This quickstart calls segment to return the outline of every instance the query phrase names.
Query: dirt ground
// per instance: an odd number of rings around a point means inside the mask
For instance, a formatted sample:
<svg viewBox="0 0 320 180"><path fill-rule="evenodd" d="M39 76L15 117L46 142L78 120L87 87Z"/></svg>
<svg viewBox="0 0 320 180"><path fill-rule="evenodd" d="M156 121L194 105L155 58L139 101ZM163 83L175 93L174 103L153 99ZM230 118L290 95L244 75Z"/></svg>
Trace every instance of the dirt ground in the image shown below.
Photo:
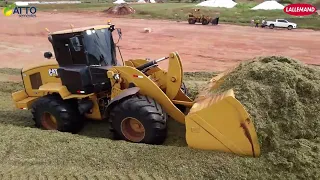
<svg viewBox="0 0 320 180"><path fill-rule="evenodd" d="M91 25L104 24L109 19L118 27L122 29L123 37L119 44L121 48L123 56L125 60L133 58L152 58L154 59L166 56L173 51L178 51L182 59L185 71L222 71L237 64L238 62L258 56L263 56L280 55L298 59L307 63L316 64L320 64L319 55L320 40L316 37L320 37L320 31L306 30L299 29L290 31L285 29L281 30L274 30L221 24L217 26L190 25L185 22L178 22L154 20L130 19L124 19L108 18L107 14L97 13L63 13L37 12L37 18L31 18L7 17L0 16L0 21L3 25L0 29L0 57L1 67L20 68L29 63L36 63L40 61L44 61L43 54L44 52L52 49L47 39L47 33L45 27L52 31L60 30L70 28L70 23L77 27ZM153 28L151 33L143 33L143 29L147 27ZM161 67L166 67L165 62Z"/></svg>
<svg viewBox="0 0 320 180"><path fill-rule="evenodd" d="M247 104L254 102L251 107L252 113L260 112L269 115L292 115L285 118L280 118L277 126L270 122L275 118L261 119L261 122L269 122L262 137L277 135L286 136L290 131L282 131L281 128L294 129L297 134L306 132L299 140L297 135L292 142L279 146L278 141L271 141L271 147L276 151L266 153L260 158L244 158L227 154L215 152L198 151L185 147L185 127L173 121L169 121L168 138L163 146L156 146L128 143L120 141L111 141L107 132L108 124L88 121L82 132L75 134L43 131L35 128L29 111L22 111L14 108L11 93L22 88L19 70L1 69L3 67L20 68L27 64L44 61L43 52L52 50L46 36L45 27L54 31L69 28L71 23L76 27L106 23L108 17L102 14L74 13L53 14L47 13L37 13L37 18L0 17L0 22L4 23L0 30L0 104L2 108L0 112L0 179L139 179L258 179L319 179L319 138L315 143L303 138L311 133L318 133L309 130L309 125L319 127L318 120L313 117L320 117L310 113L306 110L305 114L284 110L286 106L278 108L283 103L301 101L293 108L302 107L300 103L318 102L316 98L318 93L317 82L310 83L302 82L303 76L292 71L283 71L275 64L275 69L279 70L276 81L282 85L263 79L268 83L272 82L275 92L280 96L268 96L274 91L262 89L266 86L243 90L243 97L249 98ZM212 26L190 25L183 22L158 21L131 19L119 19L111 18L112 22L123 30L123 38L120 44L125 61L130 58L159 58L167 55L173 51L178 51L181 56L185 71L221 71L232 66L241 61L259 56L284 55L312 64L320 64L318 48L320 44L319 38L320 32L308 30L275 30L227 25ZM192 91L204 85L213 76L202 77L193 75L185 79L188 89ZM293 86L304 90L298 98L298 91L283 87L288 79L294 79L298 85ZM295 116L308 122L308 126L302 126L294 121L289 125L279 122L285 120L292 120L291 116ZM235 84L240 85L246 84L250 87L251 83L242 83L243 77L236 74L234 78ZM312 81L317 79L316 73L306 71ZM144 27L150 27L153 31L147 34L142 32ZM264 107L259 101L263 97L269 97ZM251 67L256 77L260 77L260 71ZM261 72L267 75L274 71L263 71L266 66L261 67ZM292 78L282 78L289 72L293 72ZM317 113L317 106L312 104L306 109L314 109ZM263 129L265 124L257 124L258 130ZM257 96L247 94L257 92ZM299 128L291 128L292 123ZM280 103L282 97L287 100ZM266 107L271 107L269 111L265 111ZM277 127L272 130L271 126ZM245 98L242 102L246 104Z"/></svg>

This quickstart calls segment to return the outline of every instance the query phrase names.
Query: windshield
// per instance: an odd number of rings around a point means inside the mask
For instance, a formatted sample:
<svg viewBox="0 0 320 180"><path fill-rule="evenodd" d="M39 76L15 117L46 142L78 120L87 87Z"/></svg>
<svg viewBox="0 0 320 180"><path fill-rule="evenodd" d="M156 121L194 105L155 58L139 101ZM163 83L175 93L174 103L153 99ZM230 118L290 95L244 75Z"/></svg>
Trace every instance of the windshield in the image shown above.
<svg viewBox="0 0 320 180"><path fill-rule="evenodd" d="M89 65L95 65L110 66L117 65L115 46L113 39L112 34L108 29L99 29L97 30L87 30L84 34L83 43L85 46L85 48L88 58Z"/></svg>

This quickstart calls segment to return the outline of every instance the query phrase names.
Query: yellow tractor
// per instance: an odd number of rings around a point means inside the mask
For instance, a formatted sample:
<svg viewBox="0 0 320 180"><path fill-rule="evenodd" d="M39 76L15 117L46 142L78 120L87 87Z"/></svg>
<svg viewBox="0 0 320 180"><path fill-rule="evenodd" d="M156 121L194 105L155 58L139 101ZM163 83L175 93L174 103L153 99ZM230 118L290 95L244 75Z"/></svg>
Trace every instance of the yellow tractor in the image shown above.
<svg viewBox="0 0 320 180"><path fill-rule="evenodd" d="M139 59L123 61L118 61L116 55L116 44L113 38L113 32L117 32L121 40L121 30L110 24L79 28L73 28L53 33L49 32L48 38L52 45L55 59L50 51L43 54L48 60L38 64L24 67L21 73L25 89L13 93L12 97L16 107L25 110L31 110L36 127L47 130L55 130L63 132L78 133L83 126L86 118L99 121L106 120L110 122L110 130L114 135L114 139L127 141L135 143L162 144L167 137L167 122L169 117L186 125L186 140L189 147L206 150L214 150L256 157L260 155L260 148L254 126L244 108L234 95L232 89L209 99L200 99L194 103L186 94L183 87L183 73L181 59L177 52L171 52L169 56L154 60ZM158 67L158 63L165 60L169 61L168 70L165 71Z"/></svg>
<svg viewBox="0 0 320 180"><path fill-rule="evenodd" d="M189 13L188 18L188 23L191 24L201 23L203 25L209 25L207 24L212 23L213 19L212 17L207 16L200 14L200 9L194 9L196 10L192 13Z"/></svg>

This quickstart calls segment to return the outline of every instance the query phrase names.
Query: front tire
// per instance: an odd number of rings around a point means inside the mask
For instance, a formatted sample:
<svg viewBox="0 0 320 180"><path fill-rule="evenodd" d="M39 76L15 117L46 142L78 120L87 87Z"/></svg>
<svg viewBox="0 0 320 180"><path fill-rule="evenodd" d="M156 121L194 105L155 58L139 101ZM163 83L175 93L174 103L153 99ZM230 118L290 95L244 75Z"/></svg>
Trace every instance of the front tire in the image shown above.
<svg viewBox="0 0 320 180"><path fill-rule="evenodd" d="M137 143L156 144L161 144L165 141L167 134L167 122L168 115L157 102L153 99L146 96L136 95L124 100L115 106L110 112L109 123L110 121L111 131L114 135L115 139L125 140L131 142Z"/></svg>
<svg viewBox="0 0 320 180"><path fill-rule="evenodd" d="M33 115L33 119L35 122L36 127L47 130L55 130L63 132L77 133L82 129L84 122L84 117L80 114L78 110L70 100L66 101L62 100L59 96L52 95L48 95L40 98L33 103L31 111Z"/></svg>
<svg viewBox="0 0 320 180"><path fill-rule="evenodd" d="M188 23L191 24L195 24L197 22L193 19L188 19Z"/></svg>
<svg viewBox="0 0 320 180"><path fill-rule="evenodd" d="M288 28L288 30L292 30L293 28L293 26L289 25Z"/></svg>
<svg viewBox="0 0 320 180"><path fill-rule="evenodd" d="M206 19L203 19L202 21L202 25L206 25L210 22Z"/></svg>

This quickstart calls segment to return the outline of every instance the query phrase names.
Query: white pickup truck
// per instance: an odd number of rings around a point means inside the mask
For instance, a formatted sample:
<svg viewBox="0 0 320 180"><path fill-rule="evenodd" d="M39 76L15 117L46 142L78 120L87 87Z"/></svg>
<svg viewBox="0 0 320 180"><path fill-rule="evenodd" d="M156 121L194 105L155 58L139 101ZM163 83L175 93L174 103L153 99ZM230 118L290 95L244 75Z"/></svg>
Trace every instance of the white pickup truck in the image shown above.
<svg viewBox="0 0 320 180"><path fill-rule="evenodd" d="M290 22L285 19L276 19L276 21L266 21L264 25L264 26L268 26L271 29L276 28L274 27L279 28L287 28L288 30L295 29L297 28L297 24Z"/></svg>

